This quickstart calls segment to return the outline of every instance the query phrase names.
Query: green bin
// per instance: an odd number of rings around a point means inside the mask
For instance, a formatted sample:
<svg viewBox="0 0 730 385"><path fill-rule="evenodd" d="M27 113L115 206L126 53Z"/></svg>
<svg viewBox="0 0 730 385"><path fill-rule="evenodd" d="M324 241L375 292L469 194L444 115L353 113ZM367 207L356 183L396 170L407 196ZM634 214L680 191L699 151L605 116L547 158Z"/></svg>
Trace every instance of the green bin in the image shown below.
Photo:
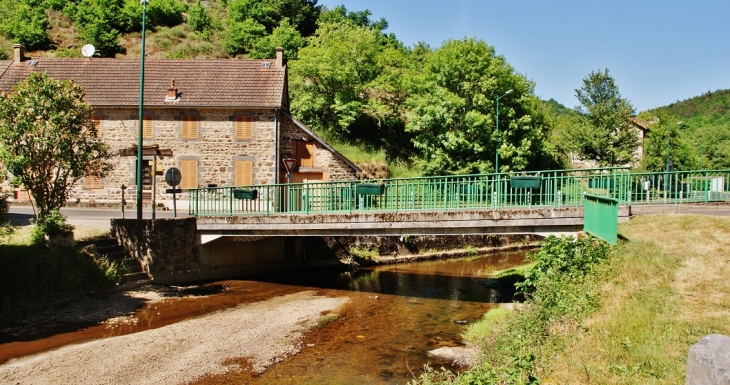
<svg viewBox="0 0 730 385"><path fill-rule="evenodd" d="M521 188L526 188L533 189L540 188L541 182L541 176L515 176L510 178L510 187L514 189Z"/></svg>
<svg viewBox="0 0 730 385"><path fill-rule="evenodd" d="M243 189L235 189L233 192L233 197L237 199L248 199L250 200L257 199L258 195L258 191L255 189L251 190Z"/></svg>
<svg viewBox="0 0 730 385"><path fill-rule="evenodd" d="M360 195L380 195L384 194L385 189L385 185L381 184L356 184L356 193Z"/></svg>

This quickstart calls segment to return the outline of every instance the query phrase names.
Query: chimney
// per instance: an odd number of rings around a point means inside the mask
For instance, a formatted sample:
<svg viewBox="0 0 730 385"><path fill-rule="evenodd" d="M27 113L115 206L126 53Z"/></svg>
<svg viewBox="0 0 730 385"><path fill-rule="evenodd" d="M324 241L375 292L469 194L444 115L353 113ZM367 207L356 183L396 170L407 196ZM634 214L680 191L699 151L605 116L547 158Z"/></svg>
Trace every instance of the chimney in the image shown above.
<svg viewBox="0 0 730 385"><path fill-rule="evenodd" d="M282 68L284 64L283 61L283 55L284 49L281 47L277 47L276 50L276 68Z"/></svg>
<svg viewBox="0 0 730 385"><path fill-rule="evenodd" d="M169 88L167 90L167 98L170 99L175 99L177 96L177 89L175 88L175 84L174 80L171 80L171 84Z"/></svg>
<svg viewBox="0 0 730 385"><path fill-rule="evenodd" d="M14 62L18 63L22 62L26 59L24 55L24 53L25 47L21 44L13 44L14 54Z"/></svg>

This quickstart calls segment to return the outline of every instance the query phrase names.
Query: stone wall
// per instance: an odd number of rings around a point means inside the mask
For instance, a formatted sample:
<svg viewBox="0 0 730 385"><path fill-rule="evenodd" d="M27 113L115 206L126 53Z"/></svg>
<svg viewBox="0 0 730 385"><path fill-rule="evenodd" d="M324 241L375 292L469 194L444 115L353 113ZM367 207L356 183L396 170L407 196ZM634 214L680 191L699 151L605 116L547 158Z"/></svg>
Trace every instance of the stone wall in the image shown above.
<svg viewBox="0 0 730 385"><path fill-rule="evenodd" d="M287 118L283 118L281 122L280 132L281 138L281 151L280 158L286 158L293 157L295 142L300 140L311 141L313 140L316 147L314 163L316 167L322 169L324 174L324 180L352 180L357 179L356 171L350 167L347 163L330 151ZM280 167L280 175L285 175L286 171L282 164Z"/></svg>
<svg viewBox="0 0 730 385"><path fill-rule="evenodd" d="M153 115L153 138L144 138L143 145L158 145L162 149L171 149L174 156L158 159L158 168L164 171L172 167L180 167L180 160L198 160L198 186L214 184L221 186L234 186L234 165L236 160L253 160L253 184L268 184L277 183L276 176L278 170L281 179L286 174L281 159L292 156L294 140L312 140L310 136L286 117L281 117L275 109L248 110L244 109L208 109L168 108L164 109L145 109L145 115ZM135 199L136 156L118 157L119 150L137 145L137 128L138 120L136 108L99 108L94 113L101 116L101 138L115 155L112 159L113 169L107 177L102 179L102 187L97 189L84 188L81 180L70 194L69 202L119 202L121 198L121 185L128 187L126 200L133 203ZM355 180L355 171L345 162L316 141L315 163L323 172L325 180ZM253 140L234 139L234 116L254 116ZM194 139L181 138L181 115L198 115L199 137ZM157 176L156 200L170 199L164 177ZM276 141L277 122L280 130L279 146L280 152L277 160ZM184 191L178 198L182 200L188 199Z"/></svg>
<svg viewBox="0 0 730 385"><path fill-rule="evenodd" d="M184 218L180 219L159 219L153 220L111 219L111 234L125 250L128 254L138 261L146 274L155 281L170 281L175 275L182 276L196 276L201 268L199 262L199 252L195 218Z"/></svg>

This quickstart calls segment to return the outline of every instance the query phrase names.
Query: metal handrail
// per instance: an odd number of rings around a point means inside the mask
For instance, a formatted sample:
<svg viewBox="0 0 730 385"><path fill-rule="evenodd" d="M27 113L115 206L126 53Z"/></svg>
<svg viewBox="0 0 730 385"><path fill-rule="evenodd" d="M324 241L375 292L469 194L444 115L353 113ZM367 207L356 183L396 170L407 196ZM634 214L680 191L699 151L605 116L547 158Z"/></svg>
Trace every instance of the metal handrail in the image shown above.
<svg viewBox="0 0 730 385"><path fill-rule="evenodd" d="M370 211L397 212L423 210L436 210L497 209L509 207L541 207L582 206L585 193L617 199L622 204L645 204L723 201L730 199L730 170L708 170L644 173L633 173L626 167L539 171L523 173L502 173L385 179L357 181L340 181L198 188L188 190L190 214L198 216L273 215L284 214L339 213ZM248 199L242 190L257 191L256 198Z"/></svg>

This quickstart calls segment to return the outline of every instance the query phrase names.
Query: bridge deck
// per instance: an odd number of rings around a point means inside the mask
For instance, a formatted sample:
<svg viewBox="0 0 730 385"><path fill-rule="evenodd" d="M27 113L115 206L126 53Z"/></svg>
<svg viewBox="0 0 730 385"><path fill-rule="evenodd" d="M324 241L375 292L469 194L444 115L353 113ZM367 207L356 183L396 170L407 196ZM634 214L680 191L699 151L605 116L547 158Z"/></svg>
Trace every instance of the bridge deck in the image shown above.
<svg viewBox="0 0 730 385"><path fill-rule="evenodd" d="M479 210L402 212L398 213L382 212L313 214L307 215L263 215L220 217L198 217L197 227L203 243L225 236L344 236L367 235L435 235L462 234L507 234L526 233L543 234L576 232L583 228L583 207L562 207L560 208L508 208L497 210ZM619 211L620 220L627 220L630 215L630 206L622 206Z"/></svg>

